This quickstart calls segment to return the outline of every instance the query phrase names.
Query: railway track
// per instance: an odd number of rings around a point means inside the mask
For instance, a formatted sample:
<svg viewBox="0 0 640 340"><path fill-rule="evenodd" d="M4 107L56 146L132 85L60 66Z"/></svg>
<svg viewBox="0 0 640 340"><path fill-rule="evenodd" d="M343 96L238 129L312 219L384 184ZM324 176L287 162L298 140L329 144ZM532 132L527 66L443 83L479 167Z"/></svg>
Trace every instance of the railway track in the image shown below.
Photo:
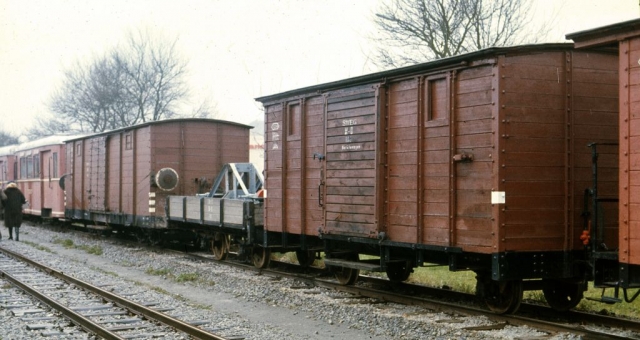
<svg viewBox="0 0 640 340"><path fill-rule="evenodd" d="M490 322L483 325L468 327L467 330L495 330L509 326L527 326L550 336L562 333L568 333L579 336L584 339L640 339L640 321L576 311L558 312L546 306L524 303L517 315L497 315L468 302L475 300L475 296L470 294L406 283L392 283L386 279L368 276L360 276L359 285L347 286L338 283L323 269L316 267L306 267L301 274L299 265L271 260L272 266L266 269L258 269L248 264L235 260L218 261L209 256L195 252L187 253L177 250L167 250L178 254L182 254L205 261L210 261L258 272L273 277L285 277L293 279L301 283L296 289L322 287L350 294L359 299L366 298L371 299L371 303L395 303L425 307L425 313L437 312L451 316L441 321L455 323L460 316L485 316Z"/></svg>
<svg viewBox="0 0 640 340"><path fill-rule="evenodd" d="M136 292L128 288L106 283L98 287L66 275L62 272L39 263L13 251L0 247L0 278L11 284L11 289L6 284L0 294L0 307L11 310L14 316L21 317L27 330L38 336L49 337L53 336L74 338L79 337L86 338L87 334L104 339L125 339L161 337L166 338L189 338L219 340L230 339L212 333L207 328L207 322L197 320L183 321L168 314L174 308L152 301L134 302Z"/></svg>
<svg viewBox="0 0 640 340"><path fill-rule="evenodd" d="M298 265L273 260L270 268L260 269L239 260L232 254L227 261L216 261L210 253L171 249L152 247L154 252L165 252L185 257L194 258L200 261L211 262L239 268L275 279L290 278L296 281L289 289L314 293L312 287L322 287L344 293L336 294L336 299L340 299L346 303L370 304L380 306L389 303L418 306L424 310L418 314L441 313L444 317L438 316L438 322L456 324L465 318L479 316L486 320L479 325L460 328L465 330L490 331L512 326L526 326L546 335L542 337L552 337L557 334L571 334L586 339L640 339L640 323L635 320L627 320L595 314L577 312L559 313L545 306L524 304L517 315L497 315L469 303L474 299L473 295L446 290L404 283L391 283L387 279L361 275L356 286L345 286L338 284L326 270L316 267L308 267L301 271ZM128 240L118 239L118 243L127 244L141 244ZM420 316L406 315L410 318Z"/></svg>

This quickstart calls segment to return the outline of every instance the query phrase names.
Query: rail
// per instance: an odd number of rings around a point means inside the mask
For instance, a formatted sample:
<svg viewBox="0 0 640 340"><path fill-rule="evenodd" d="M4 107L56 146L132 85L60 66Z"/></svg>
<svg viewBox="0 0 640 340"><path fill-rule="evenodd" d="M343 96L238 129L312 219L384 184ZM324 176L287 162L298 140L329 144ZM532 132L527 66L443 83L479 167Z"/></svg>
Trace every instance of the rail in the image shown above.
<svg viewBox="0 0 640 340"><path fill-rule="evenodd" d="M100 296L104 299L144 317L155 320L185 333L198 339L207 340L228 340L221 336L213 334L167 315L124 298L83 281L67 275L60 271L53 269L13 251L0 247L0 252L25 263L37 269L63 281L81 288L87 291ZM68 318L81 327L106 339L124 339L111 331L104 328L85 317L49 298L26 284L22 283L16 278L2 271L2 276L51 307L62 312Z"/></svg>

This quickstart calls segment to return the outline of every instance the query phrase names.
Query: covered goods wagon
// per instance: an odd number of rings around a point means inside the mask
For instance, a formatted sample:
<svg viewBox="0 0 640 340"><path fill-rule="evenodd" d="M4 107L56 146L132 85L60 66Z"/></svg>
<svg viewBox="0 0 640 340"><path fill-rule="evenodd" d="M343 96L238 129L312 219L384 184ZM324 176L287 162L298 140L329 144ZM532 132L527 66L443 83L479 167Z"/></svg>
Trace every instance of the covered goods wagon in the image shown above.
<svg viewBox="0 0 640 340"><path fill-rule="evenodd" d="M212 181L226 163L235 162L249 162L249 133L251 126L226 121L207 119L172 119L146 123L70 140L66 144L68 173L64 181L67 197L65 213L67 218L82 221L86 224L125 226L134 226L146 228L166 228L165 205L167 195L193 195L210 190Z"/></svg>
<svg viewBox="0 0 640 340"><path fill-rule="evenodd" d="M325 264L343 269L337 274L344 283L352 283L359 269L385 271L392 280L406 280L413 267L429 263L448 265L451 270L474 270L478 275L478 289L492 309L499 312L512 311L519 305L523 289L544 289L546 298L562 309L580 300L589 271L580 264L586 248L581 237L585 228L585 193L592 185L592 158L589 143L615 143L618 135L617 56L604 50L574 50L572 44L548 44L502 48L492 48L441 60L257 98L265 107L265 227L272 237L266 242L274 246L298 246L302 249L326 251ZM598 151L606 155L600 163L599 189L604 195L617 192L617 150L603 145ZM617 210L603 217L604 232L617 246ZM373 260L358 260L361 253L380 257Z"/></svg>
<svg viewBox="0 0 640 340"><path fill-rule="evenodd" d="M615 141L619 146L618 154L619 160L619 187L613 198L619 210L619 232L614 243L607 235L603 237L597 233L592 235L594 244L591 254L596 272L595 286L600 287L640 288L640 19L633 20L570 34L566 36L575 42L576 48L582 49L597 48L608 48L619 53L619 59L615 65L618 69L619 75L618 89L619 93L619 138ZM608 200L604 194L595 198L597 203ZM611 211L610 207L600 203L601 209L605 213Z"/></svg>

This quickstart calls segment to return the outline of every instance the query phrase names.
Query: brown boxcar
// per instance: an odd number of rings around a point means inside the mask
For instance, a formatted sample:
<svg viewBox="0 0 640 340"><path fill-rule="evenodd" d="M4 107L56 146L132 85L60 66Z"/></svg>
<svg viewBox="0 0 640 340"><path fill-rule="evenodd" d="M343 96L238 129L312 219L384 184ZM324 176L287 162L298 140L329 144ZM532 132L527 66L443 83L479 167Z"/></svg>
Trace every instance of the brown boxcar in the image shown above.
<svg viewBox="0 0 640 340"><path fill-rule="evenodd" d="M71 219L81 220L91 224L108 224L116 226L135 226L147 228L166 228L165 203L167 195L192 195L209 191L212 181L225 163L249 161L249 126L220 120L202 119L173 119L146 123L67 141L67 169L71 179L64 182L67 195L66 216Z"/></svg>
<svg viewBox="0 0 640 340"><path fill-rule="evenodd" d="M640 287L640 20L637 19L567 35L567 38L575 41L576 48L604 47L619 51L619 59L617 65L619 72L619 153L620 166L619 171L619 247L607 249L594 248L594 255L596 272L600 274L596 279L596 286L616 285L625 288Z"/></svg>
<svg viewBox="0 0 640 340"><path fill-rule="evenodd" d="M25 207L24 214L47 218L64 218L64 193L59 185L59 181L64 172L65 159L64 140L76 137L67 135L53 135L47 137L13 146L12 152L13 157L9 156L6 160L6 164L2 164L3 182L14 181L23 193L28 203Z"/></svg>
<svg viewBox="0 0 640 340"><path fill-rule="evenodd" d="M500 312L511 311L519 305L523 279L544 279L540 285L527 285L526 290L560 280L569 280L565 291L582 298L586 270L575 270L586 248L580 238L587 223L581 216L585 209L585 193L592 185L592 158L589 143L610 143L617 140L617 56L604 50L574 51L571 44L549 44L505 48L493 48L437 61L258 98L265 108L265 178L268 194L265 200L265 227L270 233L285 235L268 241L275 246L299 244L304 250L320 246L327 254L326 264L355 269L341 272L343 282L350 283L359 269L386 271L391 279L405 280L413 267L428 262L449 265L451 270L472 269L478 273L479 286L493 309ZM600 193L613 195L618 190L616 149L602 146L598 151L605 156L600 163ZM617 235L616 212L605 216L606 234L611 238ZM544 290L555 305L567 304L564 292L555 298L551 289ZM380 255L374 264L357 261L357 254Z"/></svg>

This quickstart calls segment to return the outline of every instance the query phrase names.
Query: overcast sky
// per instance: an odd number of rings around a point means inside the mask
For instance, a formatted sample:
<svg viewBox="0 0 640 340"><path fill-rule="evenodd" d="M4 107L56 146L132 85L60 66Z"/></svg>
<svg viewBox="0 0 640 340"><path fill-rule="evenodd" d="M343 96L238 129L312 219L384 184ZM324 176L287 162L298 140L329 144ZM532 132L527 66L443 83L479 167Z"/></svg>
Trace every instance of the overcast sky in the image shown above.
<svg viewBox="0 0 640 340"><path fill-rule="evenodd" d="M190 62L190 74L187 80L192 93L192 102L195 107L207 98L216 102L222 118L247 124L262 117L253 98L315 84L356 76L376 71L367 56L370 51L367 36L375 31L370 19L380 0L187 0L0 0L0 129L18 135L30 127L36 116L48 113L48 103L54 89L61 84L63 70L78 61L88 60L123 41L130 30L149 29L169 39L177 39L181 56ZM533 0L536 12L535 19L540 21L554 13L559 17L548 40L554 42L563 41L565 34L640 17L639 0Z"/></svg>

